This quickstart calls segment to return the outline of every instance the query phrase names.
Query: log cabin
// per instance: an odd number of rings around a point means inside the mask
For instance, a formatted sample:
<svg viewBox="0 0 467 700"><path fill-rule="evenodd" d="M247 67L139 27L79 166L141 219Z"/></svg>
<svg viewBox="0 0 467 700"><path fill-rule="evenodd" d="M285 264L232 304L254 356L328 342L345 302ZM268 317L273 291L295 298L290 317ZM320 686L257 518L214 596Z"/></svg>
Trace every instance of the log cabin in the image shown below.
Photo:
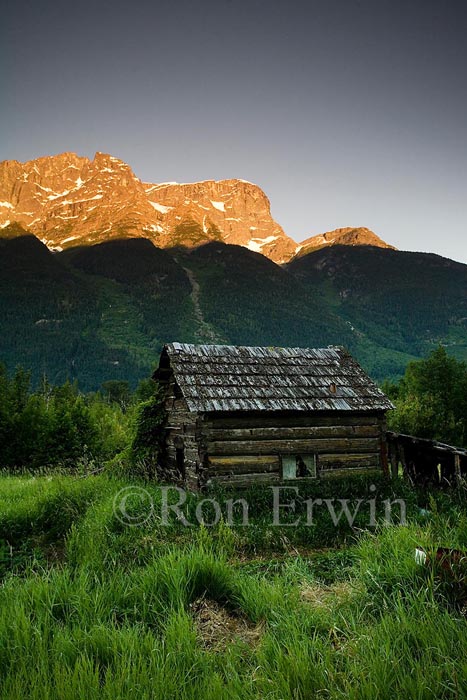
<svg viewBox="0 0 467 700"><path fill-rule="evenodd" d="M161 386L164 411L162 446L158 462L158 476L161 480L182 483L193 489L216 484L239 486L254 484L296 484L305 480L372 470L388 471L385 416L392 404L345 349L336 346L320 349L185 344L176 342L164 346L154 378Z"/></svg>

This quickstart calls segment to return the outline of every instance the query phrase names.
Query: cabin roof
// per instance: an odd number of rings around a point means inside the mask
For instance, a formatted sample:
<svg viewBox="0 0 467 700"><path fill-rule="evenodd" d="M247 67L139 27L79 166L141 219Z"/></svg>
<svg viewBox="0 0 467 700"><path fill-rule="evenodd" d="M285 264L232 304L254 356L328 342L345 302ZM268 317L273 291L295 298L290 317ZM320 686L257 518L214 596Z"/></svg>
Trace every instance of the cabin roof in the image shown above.
<svg viewBox="0 0 467 700"><path fill-rule="evenodd" d="M259 411L383 411L393 408L392 403L368 376L347 351L339 347L330 347L320 349L187 344L174 342L164 346L159 365L154 378L163 380L164 374L171 370L191 412Z"/></svg>

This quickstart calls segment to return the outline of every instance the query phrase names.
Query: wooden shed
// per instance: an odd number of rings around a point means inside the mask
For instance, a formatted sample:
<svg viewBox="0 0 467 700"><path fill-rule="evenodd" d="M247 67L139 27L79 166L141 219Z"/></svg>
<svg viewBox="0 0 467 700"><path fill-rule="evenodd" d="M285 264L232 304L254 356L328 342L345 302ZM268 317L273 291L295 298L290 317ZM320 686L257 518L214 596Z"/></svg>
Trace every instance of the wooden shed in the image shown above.
<svg viewBox="0 0 467 700"><path fill-rule="evenodd" d="M159 477L164 480L184 482L194 489L214 482L241 486L253 483L289 483L343 473L374 469L387 471L386 429L385 414L393 405L347 351L339 347L319 349L206 345L171 343L164 347L154 378L162 385L166 414L159 466Z"/></svg>

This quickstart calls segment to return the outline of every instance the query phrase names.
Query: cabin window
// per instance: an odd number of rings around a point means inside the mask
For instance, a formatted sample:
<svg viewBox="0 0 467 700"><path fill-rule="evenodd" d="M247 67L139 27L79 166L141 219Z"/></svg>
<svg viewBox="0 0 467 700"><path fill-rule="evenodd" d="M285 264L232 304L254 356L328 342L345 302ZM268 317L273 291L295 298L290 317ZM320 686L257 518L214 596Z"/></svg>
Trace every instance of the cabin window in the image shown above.
<svg viewBox="0 0 467 700"><path fill-rule="evenodd" d="M317 458L315 454L297 454L293 455L282 455L282 479L287 480L305 478L314 478L317 474Z"/></svg>

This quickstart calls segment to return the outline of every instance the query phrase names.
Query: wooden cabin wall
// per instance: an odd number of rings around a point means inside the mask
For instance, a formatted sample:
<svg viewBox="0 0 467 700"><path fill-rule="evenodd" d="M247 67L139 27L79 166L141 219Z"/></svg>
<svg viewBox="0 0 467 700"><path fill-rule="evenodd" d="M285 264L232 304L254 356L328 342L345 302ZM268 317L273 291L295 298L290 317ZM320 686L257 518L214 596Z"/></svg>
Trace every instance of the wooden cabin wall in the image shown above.
<svg viewBox="0 0 467 700"><path fill-rule="evenodd" d="M272 483L281 481L281 455L316 455L318 477L324 478L342 473L387 469L387 451L385 443L385 422L383 413L361 414L278 414L255 414L235 415L205 414L198 428L202 477L201 481L224 484L245 485L252 483Z"/></svg>
<svg viewBox="0 0 467 700"><path fill-rule="evenodd" d="M177 449L183 449L185 481L190 488L198 488L198 471L199 453L196 438L196 430L197 414L190 411L185 400L181 395L173 379L165 385L166 393L164 404L167 415L165 430L164 449L161 461L160 476L165 479L176 481L182 481L182 477L177 464Z"/></svg>

